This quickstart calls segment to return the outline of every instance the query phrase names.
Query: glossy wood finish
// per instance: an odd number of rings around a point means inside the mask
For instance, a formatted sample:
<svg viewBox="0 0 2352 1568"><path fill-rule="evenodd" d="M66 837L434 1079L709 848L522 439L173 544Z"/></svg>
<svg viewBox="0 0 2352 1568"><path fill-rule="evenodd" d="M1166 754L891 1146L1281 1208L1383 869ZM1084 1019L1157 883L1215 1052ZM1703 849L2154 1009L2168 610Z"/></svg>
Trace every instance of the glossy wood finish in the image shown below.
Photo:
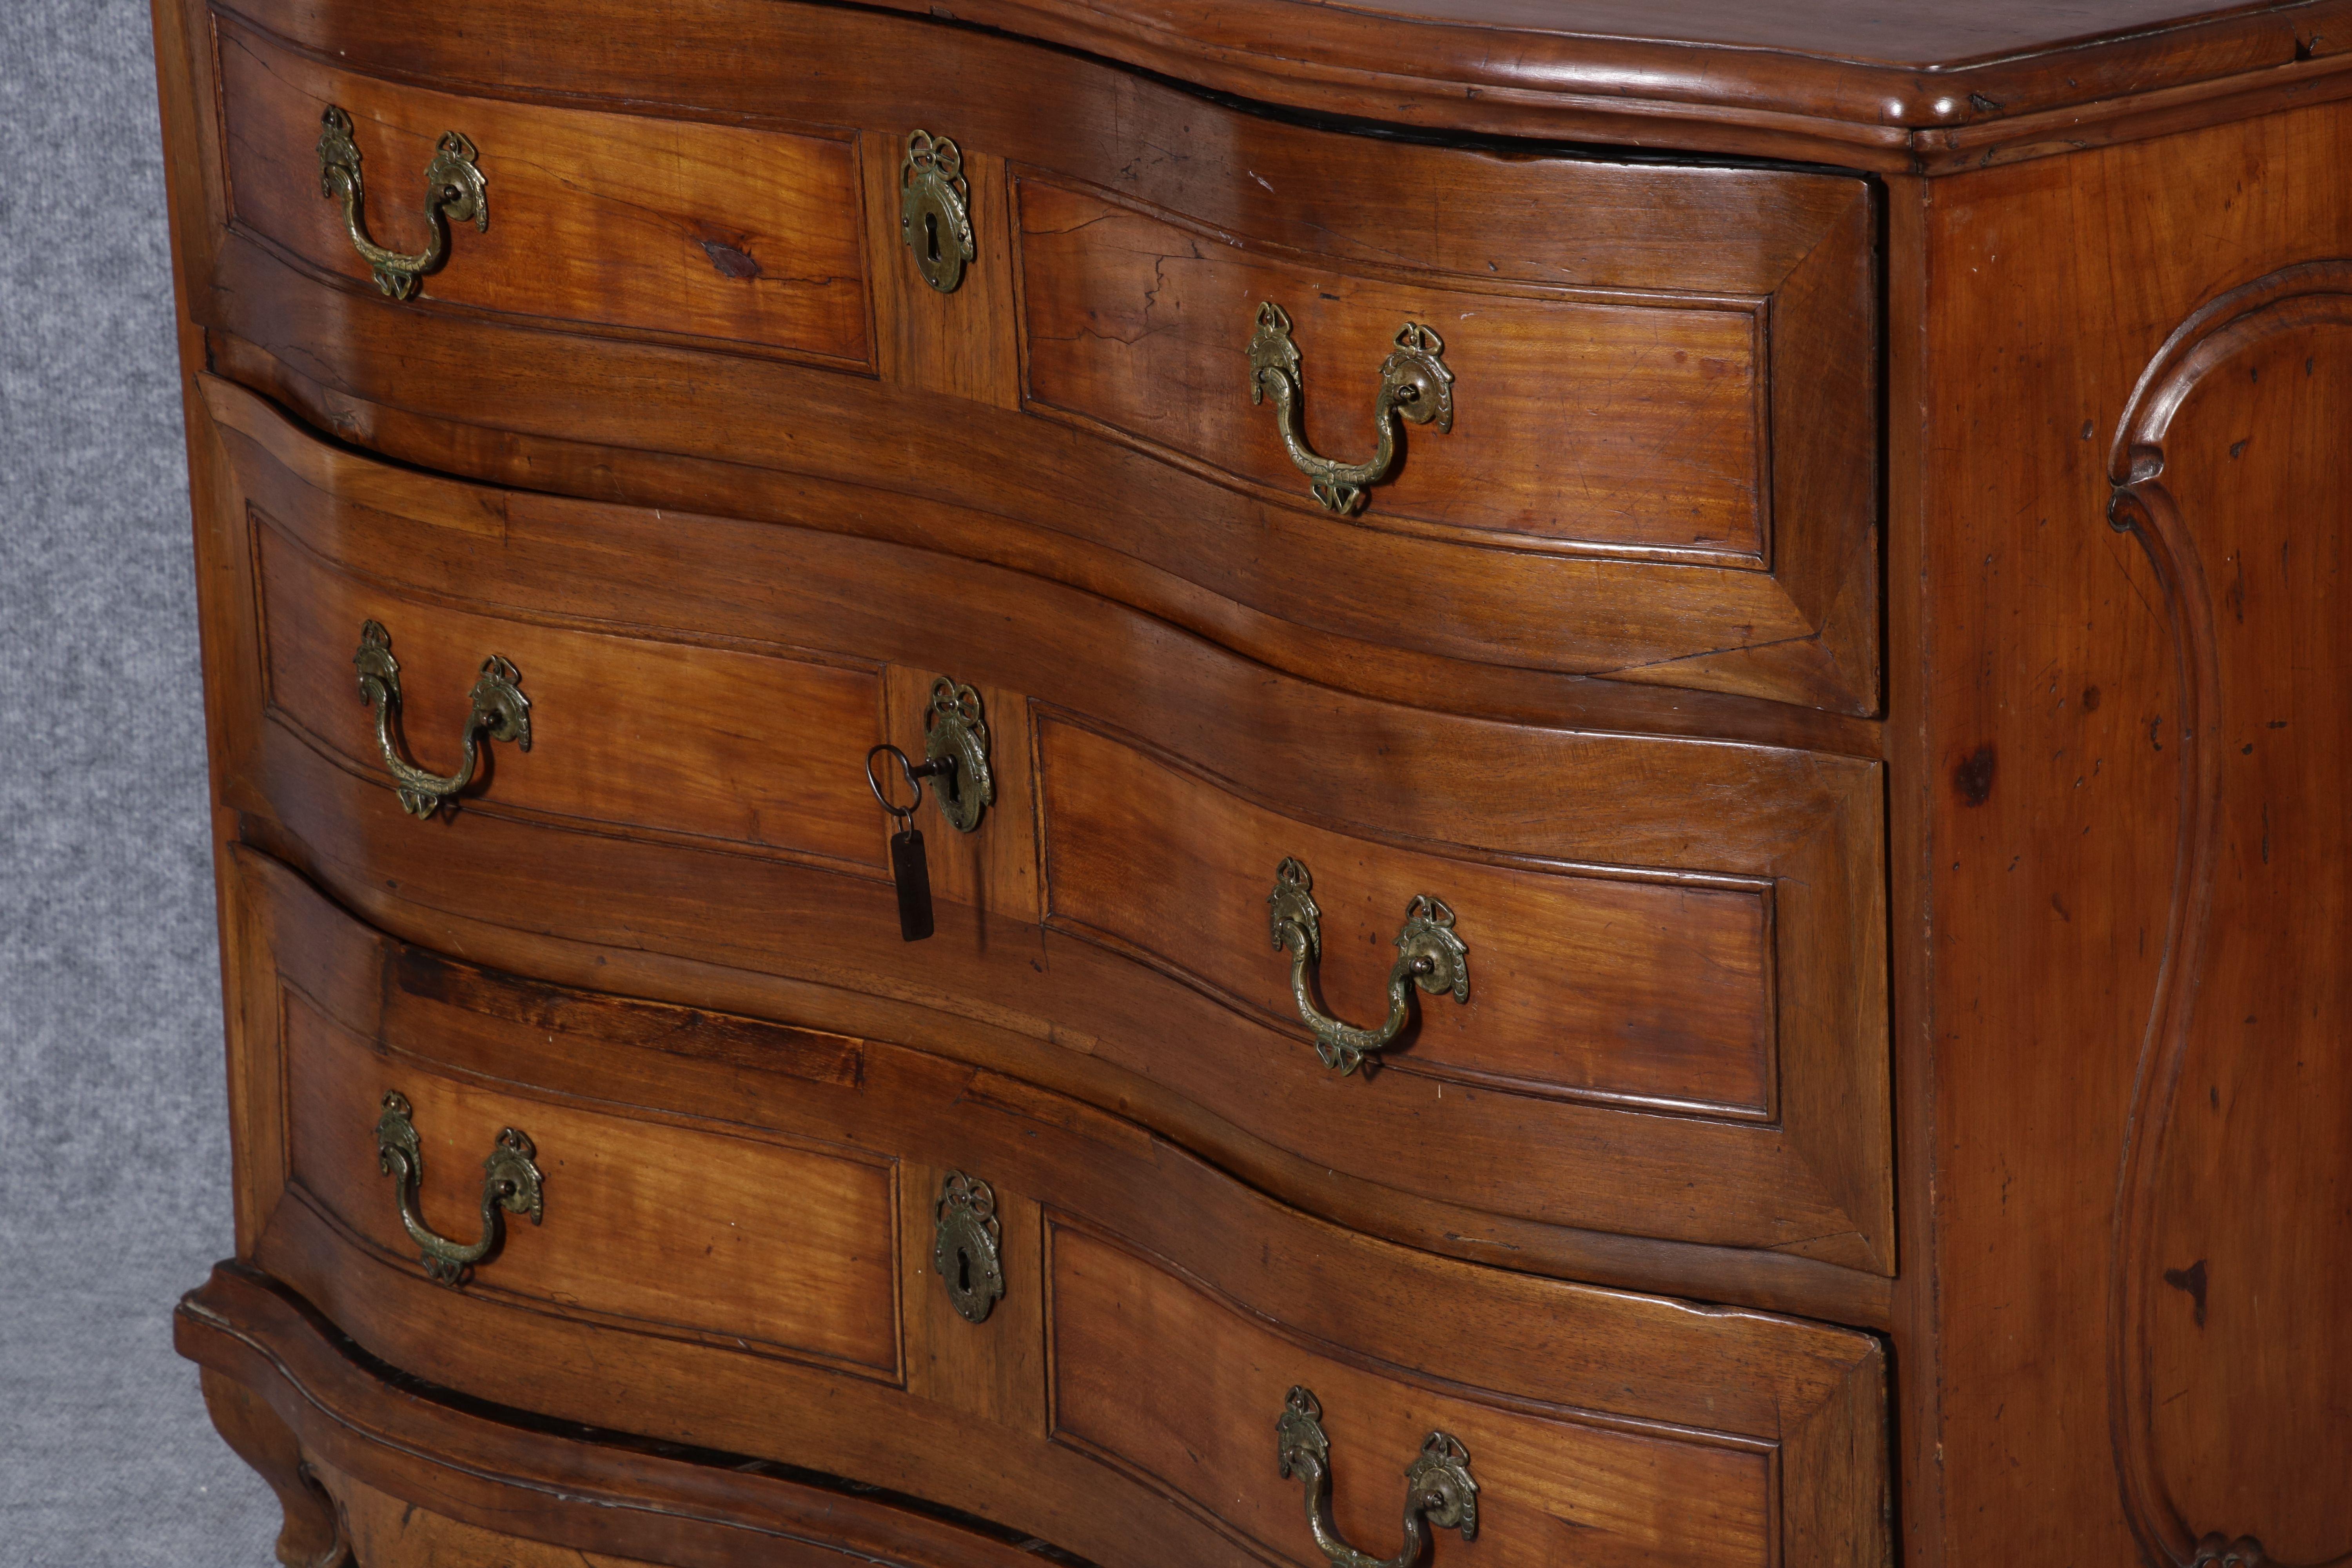
<svg viewBox="0 0 2352 1568"><path fill-rule="evenodd" d="M798 1358L498 1305L403 1277L285 1189L285 1082L268 902L224 884L240 1255L181 1318L183 1345L247 1393L223 1418L275 1481L305 1461L467 1526L643 1562L1005 1561L1042 1538L1153 1563L1260 1561L1297 1494L1257 1469L1268 1418L1250 1414L1296 1349L1406 1343L1462 1359L1335 1365L1339 1509L1385 1550L1394 1475L1425 1411L1462 1400L1547 1519L1615 1504L1585 1489L1638 1436L1679 1466L1779 1447L1763 1537L1736 1476L1693 1514L1612 1518L1643 1560L2352 1563L2340 1312L2339 276L2352 255L2352 36L2336 0L2168 17L2159 3L2072 9L962 0L945 14L728 1L667 12L651 47L636 0L159 5L216 826L229 861L266 851L406 945L394 1027L461 1014L506 1084L726 1122L766 1105L776 1136L896 1152L901 1236L924 1224L926 1188L983 1158L1013 1200L989 1352L897 1248L900 1384ZM1358 451L1349 300L1428 310L1467 290L1526 312L1762 313L1772 499L1753 560L1636 559L1656 515L1511 537L1406 501L1454 437L1414 432L1401 480L1361 520L1213 448L1247 393L1223 334L1024 357L1026 271L1134 325L1143 257L1200 278L1338 284L1307 337L1309 419L1319 441ZM397 306L266 237L225 179L220 38L385 105L451 102L622 142L846 150L856 202L864 356L816 365L697 279L699 325L610 320L573 285L561 319L500 314L449 292ZM350 763L349 633L311 694L316 728L266 711L256 585L367 597L469 631L514 629L583 701L582 679L662 660L705 712L731 668L782 693L806 672L862 683L840 709L905 738L933 674L983 692L1004 753L1023 759L988 833L928 819L942 930L919 954L901 948L853 801L805 785L727 822L801 736L713 729L660 791L499 773L452 821L420 829ZM1474 998L1368 1083L1330 1079L1278 1017L1280 966L1243 875L1278 839L1311 839L1334 943L1329 994L1344 1012L1384 973L1388 927L1424 873L1459 871L1489 898L1596 942L1606 985L1497 995L1473 941ZM981 252L962 289L936 295L897 248L897 165L915 123L964 142ZM1729 1350L1758 1308L1882 1332L1892 1383ZM417 745L444 747L476 653L419 651ZM1114 863L1131 843L1209 919L1150 922ZM501 1412L352 1359L346 1331L511 1404ZM1214 1341L1230 1383L1170 1381L1157 1354L1172 1333ZM1720 524L1740 449L1713 437L1653 450L1697 460ZM1121 386L1134 354L1193 379L1164 417ZM894 1500L778 1473L778 1434ZM530 1321L532 1368L480 1349L471 1313ZM1112 215L1085 229L1028 231L1042 197ZM594 1063L547 1056L545 1018L595 1039ZM1549 1433L1590 1463L1519 1465ZM1247 982L1221 978L1227 926L1245 938ZM1444 1032L1501 1018L1490 1059Z"/></svg>
<svg viewBox="0 0 2352 1568"><path fill-rule="evenodd" d="M465 1099L542 1126L549 1218L457 1290L427 1282L419 1266L331 1222L316 1189L382 1185L370 1145L309 1152L304 1129L340 1108L302 1064L321 1048L293 1016L268 1053L288 1063L283 1111L296 1129L254 1257L375 1356L397 1367L421 1363L459 1391L557 1420L607 1426L833 1472L996 1519L1106 1564L1162 1563L1172 1543L1192 1542L1197 1562L1296 1561L1307 1547L1296 1491L1267 1457L1284 1389L1306 1380L1326 1395L1341 1451L1410 1456L1432 1424L1456 1432L1485 1468L1487 1555L1544 1562L1569 1531L1601 1561L1871 1563L1875 1558L1881 1493L1879 1352L1869 1337L1783 1320L1527 1279L1374 1243L1279 1207L1131 1124L1036 1089L923 1052L515 980L388 942L340 913L278 863L240 851L234 898L253 915L268 968L354 1041L338 1049L418 1084L418 1125L462 1125ZM700 1184L718 1118L739 1138L797 1143L816 1133L847 1157L887 1163L926 1149L992 1181L1008 1215L1007 1300L984 1324L953 1323L966 1367L996 1366L1025 1404L995 1404L977 1383L877 1379L723 1334L679 1334L676 1321L758 1306L773 1314L844 1299L813 1272L836 1226L868 1226L877 1255L916 1250L927 1233L825 1197L806 1174L770 1178L762 1232L802 1243L773 1254L760 1300L729 1299L726 1270L674 1260L659 1274L671 1323L533 1303L531 1286L559 1268L598 1276L637 1249L645 1216L610 1199L611 1181L562 1152L588 1136L589 1103L629 1106L628 1131L604 1142L641 1191ZM1392 1477L1342 1491L1342 1525L1370 1536L1397 1505ZM1153 1469L1150 1457L1213 1438L1208 1482ZM1114 1488L1087 1453L1118 1447L1137 1480ZM911 1321L938 1281L908 1278L905 1317ZM1244 1255L1223 1244L1238 1225L1265 1243ZM712 1224L740 1210L719 1190L706 1197ZM815 1407L829 1420L780 1419Z"/></svg>
<svg viewBox="0 0 2352 1568"><path fill-rule="evenodd" d="M292 987L283 994L289 1181L331 1227L389 1263L416 1264L376 1155L375 1124L383 1094L395 1089L410 1101L425 1168L417 1206L435 1234L468 1243L480 1232L481 1160L504 1127L528 1134L556 1205L557 1232L509 1217L501 1247L467 1289L530 1310L624 1324L638 1331L681 1334L892 1380L899 1378L896 1266L889 1245L896 1203L895 1174L888 1163L738 1133L721 1124L648 1121L449 1078L362 1037ZM586 1231L598 1237L592 1248L563 1242Z"/></svg>
<svg viewBox="0 0 2352 1568"><path fill-rule="evenodd" d="M266 708L273 718L360 777L387 780L373 709L359 698L351 660L365 622L384 626L401 668L401 738L411 761L441 773L453 769L470 713L468 694L484 658L503 656L516 667L533 713L532 749L489 744L481 789L497 791L498 808L566 826L622 828L887 875L877 810L864 778L865 754L882 731L882 681L876 667L678 640L615 636L521 618L544 610L525 603L499 614L511 587L478 574L462 600L401 586L417 574L345 540L324 540L296 498L284 521L256 505L251 532ZM449 541L480 574L496 559L496 541ZM463 521L470 496L458 491L436 520ZM337 551L323 558L307 539Z"/></svg>
<svg viewBox="0 0 2352 1568"><path fill-rule="evenodd" d="M551 1422L449 1394L370 1359L304 1302L258 1270L231 1260L182 1300L173 1321L174 1343L213 1379L240 1389L305 1457L311 1473L342 1486L335 1500L356 1512L352 1529L381 1549L388 1531L370 1493L394 1498L424 1541L400 1550L473 1550L485 1544L521 1568L543 1542L576 1555L590 1553L678 1568L837 1568L849 1563L905 1564L908 1568L1031 1568L1034 1540L981 1519L843 1484L841 1479L722 1452Z"/></svg>
<svg viewBox="0 0 2352 1568"><path fill-rule="evenodd" d="M1220 1121L1219 1152L1266 1146L1312 1166L1512 1221L1783 1253L1884 1275L1889 1253L1875 769L1796 751L1477 725L1279 687L1212 647L1076 673L1088 644L1037 584L824 536L484 492L329 449L226 384L213 383L247 503L256 642L267 647L246 807L293 836L284 852L388 928L432 941L445 915L886 996L1030 1037L1022 1072L1066 1086L1074 1056L1118 1071L1159 1127ZM1378 1018L1395 931L1410 897L1428 891L1455 906L1473 952L1470 1004L1424 1003L1418 1040L1378 1079L1338 1079L1316 1061L1287 1000L1287 964L1268 947L1265 899L1278 862L1296 853L1322 878L1330 1005ZM914 948L901 942L879 852L889 823L866 795L862 753L887 734L916 749L930 673L914 659L986 684L1003 797L968 848L935 816L942 935ZM450 824L401 820L350 676L349 629L373 615L417 652L407 729L428 756L461 728L466 675L492 650L514 659L533 705L534 749L505 758ZM656 539L678 563L653 590L633 563ZM467 949L528 969L511 937ZM791 638L831 662L752 656ZM756 1010L795 1017L805 1003L774 988ZM986 635L1005 617L1036 629L1011 648ZM887 728L870 670L893 660ZM1165 1049L1171 1019L1183 1019L1190 1049Z"/></svg>
<svg viewBox="0 0 2352 1568"><path fill-rule="evenodd" d="M1626 301L1502 288L1482 279L1339 275L1308 258L1234 251L1231 238L1041 178L1015 180L1025 395L1030 404L1276 496L1296 496L1304 481L1272 436L1271 410L1239 394L1250 383L1244 351L1261 300L1284 308L1302 354L1307 440L1317 452L1355 461L1370 452L1374 375L1404 322L1424 323L1441 334L1459 406L1451 428L1408 431L1402 470L1374 490L1361 526L1463 542L1769 569L1773 515L1768 390L1827 416L1839 398L1867 402L1870 383L1850 370L1866 341L1867 317L1850 309L1868 258L1864 246L1840 247L1855 275L1832 295L1827 321L1777 320L1779 342L1825 332L1852 346L1846 353L1796 353L1797 360L1829 361L1831 385L1782 388L1768 366L1763 300ZM1785 205L1861 218L1860 187L1820 179L1781 195ZM1811 418L1791 440L1853 432L1849 460L1869 448L1867 410L1852 419ZM1845 503L1800 490L1780 499L1799 531ZM1427 243L1400 233L1409 251Z"/></svg>
<svg viewBox="0 0 2352 1568"><path fill-rule="evenodd" d="M527 9L436 45L434 0L400 0L366 19L282 0L248 0L251 17L193 16L229 134L198 319L223 335L213 353L321 426L401 459L529 488L879 533L1055 577L1201 628L1246 613L1300 634L1522 669L1749 695L1859 715L1877 708L1874 214L1860 180L1779 171L1629 165L1407 144L1286 124L993 38L873 15L730 0L701 24L727 36L699 65L678 39L679 77L641 81L632 61L532 64L504 86L481 83L482 60L525 45ZM614 319L604 289L551 276L528 320L485 320L462 285L465 248L405 307L289 256L237 216L269 184L276 226L332 239L333 204L316 197L314 104L329 84L389 117L512 119L523 148L561 134L554 104L603 129L563 155L598 162L583 195L544 193L525 174L509 200L574 213L643 289L756 300L762 280L724 279L691 253L690 232L776 227L762 206L707 217L689 167L659 222L595 225L599 193L635 179L628 149L716 135L710 115L775 129L780 180L841 197L820 234L856 222L853 198L794 148L839 153L846 121L864 169L865 240L887 382L776 363L761 346L801 338L750 321L718 355L691 353L677 333L722 331L720 305L674 320L661 342L592 341L545 326ZM1289 471L1245 376L1253 283L1280 279L1305 335L1310 431L1335 451L1368 451L1370 379L1405 310L1442 315L1462 375L1456 435L1423 433L1362 519L1328 516ZM1130 268L1076 285L1018 211L1045 199L1044 180L1178 218L1168 249L1204 244L1227 257L1165 287L1181 331L1153 332L1167 363L1056 370L1057 310L1093 310L1114 337L1143 291ZM965 149L985 253L952 296L916 283L894 217L901 147L912 124L953 132ZM1211 422L1192 436L1139 418L1135 375L1175 375ZM311 88L240 132L246 54L264 56ZM610 448L699 459L699 479L632 482ZM874 58L900 58L907 91L855 84ZM519 441L590 442L604 449L582 465ZM945 510L921 518L872 504L874 487ZM1654 368L1629 394L1627 353L1654 339ZM1654 400L1706 387L1706 418ZM1002 84L981 103L937 85L964 79ZM1217 149L1214 163L1154 156L1161 144ZM598 25L569 9L535 25L562 33ZM1586 214L1565 257L1555 213ZM1321 661L1342 684L1364 679L1345 654ZM853 503L810 505L813 481ZM1096 223L1074 237L1093 247L1117 231ZM1427 193L1402 217L1394 191ZM1565 402L1558 375L1585 366Z"/></svg>
<svg viewBox="0 0 2352 1568"><path fill-rule="evenodd" d="M2344 1323L2346 1060L2340 1026L2341 683L2345 263L2352 252L2352 200L2327 171L2352 156L2352 117L2331 108L1936 184L1921 213L1930 303L1921 398L1923 702L1917 762L1894 763L1923 793L1925 921L1936 930L1916 1034L1897 1034L1934 1102L1932 1249L1906 1294L1934 1304L1935 1331L1914 1336L1911 1428L1941 1447L1916 1472L1913 1556L1959 1563L2032 1524L2033 1552L2055 1559L2189 1563L2218 1542L2252 1537L2273 1563L2336 1563L2352 1552Z"/></svg>
<svg viewBox="0 0 2352 1568"><path fill-rule="evenodd" d="M1268 102L1448 130L1811 159L1885 170L1967 167L2165 133L2352 89L2343 72L2346 13L2334 5L2271 3L2198 11L2171 0L2107 0L2063 7L2015 0L1961 7L1888 8L1866 3L1641 5L1634 0L1427 0L1345 7L1288 0L1270 9L1248 0L960 0L954 17L1051 41ZM885 0L898 9L940 15L912 0Z"/></svg>
<svg viewBox="0 0 2352 1568"><path fill-rule="evenodd" d="M397 249L421 247L424 171L443 132L457 129L481 150L492 220L483 231L461 224L448 261L423 287L444 305L572 330L713 342L731 353L776 353L853 370L870 369L874 354L862 258L855 142L842 137L773 132L433 92L369 79L295 51L262 30L223 16L215 31L228 225L307 272L372 290L369 270L344 234L340 204L320 196L316 147L320 117L331 104L352 114L374 237Z"/></svg>

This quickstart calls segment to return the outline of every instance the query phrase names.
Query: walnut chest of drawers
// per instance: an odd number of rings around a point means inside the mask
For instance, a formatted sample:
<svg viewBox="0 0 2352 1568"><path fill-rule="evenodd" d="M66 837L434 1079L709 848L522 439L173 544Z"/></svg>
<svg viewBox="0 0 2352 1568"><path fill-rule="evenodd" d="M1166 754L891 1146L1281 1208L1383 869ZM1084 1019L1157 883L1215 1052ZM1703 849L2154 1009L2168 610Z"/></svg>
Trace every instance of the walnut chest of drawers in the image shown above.
<svg viewBox="0 0 2352 1568"><path fill-rule="evenodd" d="M278 1490L289 1567L594 1564L1595 1565L2325 1564L2352 1561L2352 817L2343 805L2352 685L2352 5L1917 8L1454 1L997 0L862 7L788 0L157 0L215 805L238 1246L175 1319L222 1434Z"/></svg>

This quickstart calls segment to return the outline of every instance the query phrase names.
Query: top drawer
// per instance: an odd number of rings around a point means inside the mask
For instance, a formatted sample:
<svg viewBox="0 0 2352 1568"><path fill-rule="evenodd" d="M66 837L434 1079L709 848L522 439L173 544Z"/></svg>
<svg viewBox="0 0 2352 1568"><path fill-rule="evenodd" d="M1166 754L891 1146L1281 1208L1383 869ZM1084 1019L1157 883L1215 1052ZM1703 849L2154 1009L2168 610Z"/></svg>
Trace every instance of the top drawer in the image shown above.
<svg viewBox="0 0 2352 1568"><path fill-rule="evenodd" d="M1866 181L1808 171L1623 163L1339 134L1213 103L1143 78L999 37L839 8L713 0L639 47L619 1L520 0L457 26L447 0L251 0L209 16L221 171L215 290L196 302L221 366L355 439L416 462L510 483L896 536L1083 584L1318 679L1393 696L1433 689L1433 659L1735 692L1858 714L1877 710L1875 212ZM416 288L380 289L346 226L339 176L321 176L321 118L348 113L375 244L427 251L426 173L445 132L485 182L488 228L463 222ZM968 267L923 265L961 248L943 209L901 223L915 129L953 138L972 232ZM560 46L591 28L610 41L592 52Z"/></svg>

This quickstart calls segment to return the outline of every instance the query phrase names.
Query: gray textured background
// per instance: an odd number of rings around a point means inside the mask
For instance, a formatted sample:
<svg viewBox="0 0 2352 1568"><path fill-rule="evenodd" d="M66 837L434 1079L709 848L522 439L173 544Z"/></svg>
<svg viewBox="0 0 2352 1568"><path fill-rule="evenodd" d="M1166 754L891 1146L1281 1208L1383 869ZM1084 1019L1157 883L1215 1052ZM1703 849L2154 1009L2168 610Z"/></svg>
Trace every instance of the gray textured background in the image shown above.
<svg viewBox="0 0 2352 1568"><path fill-rule="evenodd" d="M0 0L0 1564L17 1568L267 1568L277 1521L275 1500L210 1431L192 1368L170 1349L171 1304L230 1248L226 1110L188 521L150 26L142 0Z"/></svg>

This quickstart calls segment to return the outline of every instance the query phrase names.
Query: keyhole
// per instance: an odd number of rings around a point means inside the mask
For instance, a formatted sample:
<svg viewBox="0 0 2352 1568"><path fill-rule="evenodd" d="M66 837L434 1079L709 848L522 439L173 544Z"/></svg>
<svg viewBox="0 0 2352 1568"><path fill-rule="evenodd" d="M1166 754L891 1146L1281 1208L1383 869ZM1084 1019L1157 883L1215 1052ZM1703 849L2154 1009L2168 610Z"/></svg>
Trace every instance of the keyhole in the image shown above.
<svg viewBox="0 0 2352 1568"><path fill-rule="evenodd" d="M957 1253L958 1270L956 1289L959 1295L969 1296L972 1290L969 1254L960 1248Z"/></svg>
<svg viewBox="0 0 2352 1568"><path fill-rule="evenodd" d="M924 217L928 259L936 265L940 259L938 228L938 218L935 213L926 212Z"/></svg>

